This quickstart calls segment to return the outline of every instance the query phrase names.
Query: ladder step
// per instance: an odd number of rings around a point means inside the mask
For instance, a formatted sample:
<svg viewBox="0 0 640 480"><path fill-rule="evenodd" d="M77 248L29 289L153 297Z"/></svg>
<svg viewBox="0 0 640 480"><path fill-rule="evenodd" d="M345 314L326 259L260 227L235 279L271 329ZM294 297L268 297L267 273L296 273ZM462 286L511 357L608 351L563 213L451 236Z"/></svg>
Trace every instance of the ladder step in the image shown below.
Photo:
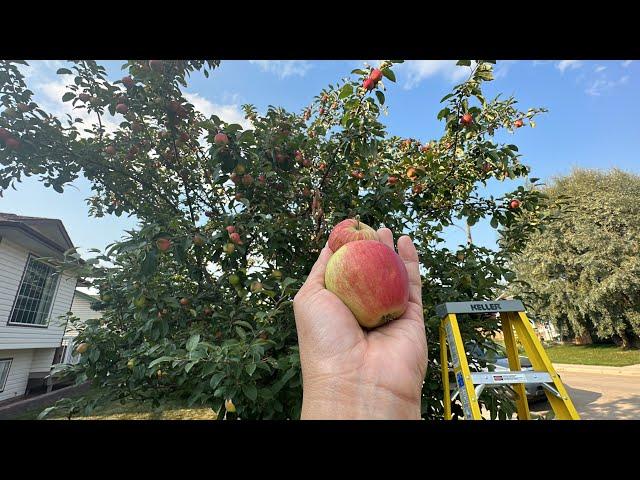
<svg viewBox="0 0 640 480"><path fill-rule="evenodd" d="M547 383L552 383L552 378L548 372L532 371L505 371L503 372L471 372L472 381L474 385L485 384L524 384Z"/></svg>

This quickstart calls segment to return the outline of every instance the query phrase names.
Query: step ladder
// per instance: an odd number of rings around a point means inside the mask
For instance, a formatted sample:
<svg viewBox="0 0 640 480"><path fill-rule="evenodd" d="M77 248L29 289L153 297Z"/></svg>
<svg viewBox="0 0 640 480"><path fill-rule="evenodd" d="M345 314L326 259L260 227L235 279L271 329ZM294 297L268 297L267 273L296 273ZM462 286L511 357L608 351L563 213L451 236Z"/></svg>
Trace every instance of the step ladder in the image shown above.
<svg viewBox="0 0 640 480"><path fill-rule="evenodd" d="M482 416L478 402L479 397L486 386L510 385L517 394L516 404L519 421L531 419L525 389L526 384L541 384L557 419L570 420L579 420L579 416L560 379L537 337L527 316L522 302L518 300L495 301L450 302L436 306L436 314L441 318L440 331L440 356L444 393L445 420L452 420L451 405L452 401L459 396L463 409L465 419L481 420ZM509 365L509 371L501 372L471 372L468 363L458 324L456 314L485 314L498 313L501 322ZM533 367L535 371L522 371L514 333L514 329ZM458 390L451 396L448 365L447 344L448 344Z"/></svg>

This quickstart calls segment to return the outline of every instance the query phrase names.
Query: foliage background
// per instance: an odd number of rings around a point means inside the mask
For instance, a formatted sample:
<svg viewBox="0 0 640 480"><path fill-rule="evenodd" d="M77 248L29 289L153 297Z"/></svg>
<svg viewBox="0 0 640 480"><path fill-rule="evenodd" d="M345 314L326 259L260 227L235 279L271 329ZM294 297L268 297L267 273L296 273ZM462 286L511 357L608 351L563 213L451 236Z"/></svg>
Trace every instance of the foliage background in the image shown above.
<svg viewBox="0 0 640 480"><path fill-rule="evenodd" d="M106 312L102 319L86 323L78 339L89 346L78 365L65 369L76 374L78 383L90 379L101 395L64 405L68 410L89 412L98 402L133 399L154 404L178 400L190 405L208 405L223 418L299 418L302 394L298 352L291 302L335 223L358 213L369 226L386 225L397 234L409 233L416 243L423 267L423 298L429 347L429 367L423 390L423 417L442 418L442 398L435 305L447 301L495 298L503 283L513 277L506 264L510 254L523 248L528 237L540 228L547 211L543 194L537 188L521 187L502 198L482 196L478 188L488 180L526 177L529 171L514 145L495 142L497 131L517 132L516 119L534 127L533 118L544 109L519 110L514 97L484 99L482 85L493 80L493 61L459 61L470 75L441 100L442 136L423 145L412 139L388 135L379 117L385 108L385 83L396 81L391 60L378 66L385 77L369 91L362 87L370 69L354 70L349 77L322 90L301 113L270 107L262 116L249 104L244 111L255 127L248 131L215 116L203 116L181 95L192 71L214 72L220 61L126 61L123 80L110 82L103 67L92 61L74 61L57 72L70 80L63 99L96 118L89 126L79 118L58 119L37 106L16 62L0 61L1 126L17 142L0 142L0 189L12 188L23 176L35 175L47 186L61 192L81 174L91 181L94 194L88 200L93 216L135 214L142 224L127 237L82 264L71 251L59 267L94 280ZM443 247L442 229L463 217L470 225L487 216L493 228L504 231L503 250L494 251L469 244L454 252ZM494 319L466 319L461 323L465 337L485 342L497 327ZM506 417L514 409L509 399L488 393L483 400L494 416ZM115 116L120 128L114 133L105 132L103 117ZM230 245L226 226L235 226L242 243ZM156 242L160 237L172 240L168 252L159 251ZM215 143L215 134L226 133L229 144ZM511 199L520 199L520 207L510 208ZM464 114L471 114L471 123L460 122ZM526 213L528 222L516 221Z"/></svg>

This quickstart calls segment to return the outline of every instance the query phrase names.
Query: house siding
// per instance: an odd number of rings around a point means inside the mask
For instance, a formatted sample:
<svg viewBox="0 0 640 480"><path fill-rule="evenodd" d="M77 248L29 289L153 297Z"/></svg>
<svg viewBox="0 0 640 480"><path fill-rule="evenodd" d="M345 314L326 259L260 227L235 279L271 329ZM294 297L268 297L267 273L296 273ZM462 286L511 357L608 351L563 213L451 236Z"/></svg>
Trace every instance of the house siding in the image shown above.
<svg viewBox="0 0 640 480"><path fill-rule="evenodd" d="M49 324L45 327L8 325L9 318L29 254L26 250L3 237L0 241L0 350L19 349L33 349L55 348L60 345L67 321L57 318L69 311L77 282L76 278L64 274L58 283L51 310Z"/></svg>
<svg viewBox="0 0 640 480"><path fill-rule="evenodd" d="M48 349L34 349L30 372L47 372L51 370L55 350L53 347Z"/></svg>
<svg viewBox="0 0 640 480"><path fill-rule="evenodd" d="M91 309L90 306L92 302L85 297L76 293L73 299L71 310L74 316L79 318L83 323L90 319L102 318L102 312L96 311ZM65 333L65 337L74 337L79 333L69 324Z"/></svg>
<svg viewBox="0 0 640 480"><path fill-rule="evenodd" d="M26 388L29 375L31 368L34 350L32 349L22 349L18 350L0 350L0 359L5 359L10 358L12 361L4 390L0 394L0 401L11 399L24 395Z"/></svg>

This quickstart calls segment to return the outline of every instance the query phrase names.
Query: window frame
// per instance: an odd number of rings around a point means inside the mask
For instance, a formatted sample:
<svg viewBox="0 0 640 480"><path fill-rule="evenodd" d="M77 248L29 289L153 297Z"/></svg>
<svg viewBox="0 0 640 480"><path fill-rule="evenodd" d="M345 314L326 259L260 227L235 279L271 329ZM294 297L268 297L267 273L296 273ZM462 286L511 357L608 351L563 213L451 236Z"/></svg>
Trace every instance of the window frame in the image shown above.
<svg viewBox="0 0 640 480"><path fill-rule="evenodd" d="M29 266L33 258L36 262L41 257L29 252L24 266L22 275L15 296L11 310L6 323L7 326L33 328L43 328L45 329L49 327L51 320L51 313L53 309L60 285L60 275L57 276L56 283L52 296L51 304L46 315L46 323L41 324L13 322L11 321L17 304L19 295ZM41 262L50 267L52 266L45 262Z"/></svg>
<svg viewBox="0 0 640 480"><path fill-rule="evenodd" d="M0 363L4 362L8 362L8 367L6 371L6 375L3 382L1 376L0 378L0 393L4 392L11 368L13 359L12 357L8 358L0 358Z"/></svg>

